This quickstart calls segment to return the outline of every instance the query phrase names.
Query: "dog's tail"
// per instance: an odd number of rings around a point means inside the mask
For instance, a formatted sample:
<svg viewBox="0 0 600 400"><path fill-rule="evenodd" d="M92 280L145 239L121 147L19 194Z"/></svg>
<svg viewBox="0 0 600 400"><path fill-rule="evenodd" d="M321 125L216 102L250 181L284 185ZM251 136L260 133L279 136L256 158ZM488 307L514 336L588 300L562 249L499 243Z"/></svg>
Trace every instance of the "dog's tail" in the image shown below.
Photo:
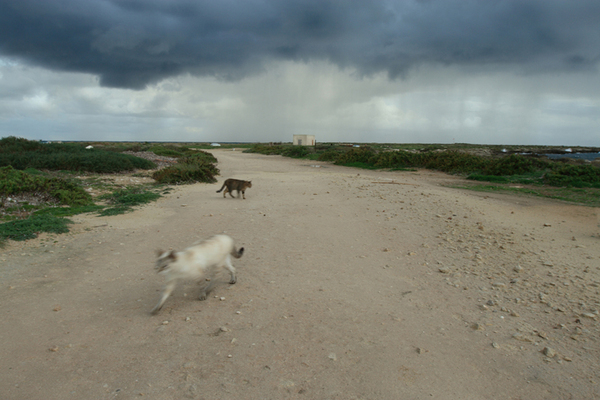
<svg viewBox="0 0 600 400"><path fill-rule="evenodd" d="M241 258L244 252L244 248L242 247L238 250L234 249L236 248L234 247L231 253L232 256L236 258Z"/></svg>
<svg viewBox="0 0 600 400"><path fill-rule="evenodd" d="M222 187L218 190L216 192L218 193L222 191L226 185L225 182Z"/></svg>

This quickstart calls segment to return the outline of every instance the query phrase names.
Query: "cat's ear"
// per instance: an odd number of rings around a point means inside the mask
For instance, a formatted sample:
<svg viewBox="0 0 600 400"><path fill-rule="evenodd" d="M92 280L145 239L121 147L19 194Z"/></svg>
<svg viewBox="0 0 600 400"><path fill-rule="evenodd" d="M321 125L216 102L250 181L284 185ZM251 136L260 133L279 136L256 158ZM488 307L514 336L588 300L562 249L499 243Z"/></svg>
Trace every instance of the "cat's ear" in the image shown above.
<svg viewBox="0 0 600 400"><path fill-rule="evenodd" d="M177 258L177 257L174 250L170 250L168 253L168 258L173 259L171 260L176 260Z"/></svg>
<svg viewBox="0 0 600 400"><path fill-rule="evenodd" d="M164 251L160 249L156 249L155 252L156 256L159 257L164 253Z"/></svg>

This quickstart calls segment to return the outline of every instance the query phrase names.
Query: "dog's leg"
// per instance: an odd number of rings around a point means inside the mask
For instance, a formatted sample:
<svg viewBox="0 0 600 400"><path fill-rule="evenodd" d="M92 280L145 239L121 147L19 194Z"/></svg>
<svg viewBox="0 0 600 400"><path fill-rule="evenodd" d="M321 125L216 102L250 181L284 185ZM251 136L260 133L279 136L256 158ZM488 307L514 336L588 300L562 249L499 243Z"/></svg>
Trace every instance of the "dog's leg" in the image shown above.
<svg viewBox="0 0 600 400"><path fill-rule="evenodd" d="M174 289L176 285L176 281L174 280L166 283L165 287L161 296L161 299L151 312L153 314L155 314L159 312L162 307L167 298L168 298Z"/></svg>
<svg viewBox="0 0 600 400"><path fill-rule="evenodd" d="M231 276L231 278L229 282L231 284L235 284L237 280L236 274L236 270L235 269L231 263L231 259L229 255L228 255L225 261L224 267L230 272Z"/></svg>
<svg viewBox="0 0 600 400"><path fill-rule="evenodd" d="M209 282L208 278L205 282L200 282L201 287L199 297L199 301L203 301L207 299L207 294L211 289L213 285L213 281L211 279Z"/></svg>

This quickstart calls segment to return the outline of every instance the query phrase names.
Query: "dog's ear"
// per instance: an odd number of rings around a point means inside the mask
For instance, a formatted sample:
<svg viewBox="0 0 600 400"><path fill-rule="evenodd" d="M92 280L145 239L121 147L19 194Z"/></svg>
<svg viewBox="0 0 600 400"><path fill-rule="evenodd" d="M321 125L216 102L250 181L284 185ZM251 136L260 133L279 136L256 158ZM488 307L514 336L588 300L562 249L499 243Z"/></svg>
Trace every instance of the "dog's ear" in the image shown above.
<svg viewBox="0 0 600 400"><path fill-rule="evenodd" d="M177 257L174 250L170 250L167 257L173 260L176 260L177 258Z"/></svg>
<svg viewBox="0 0 600 400"><path fill-rule="evenodd" d="M244 252L244 247L242 247L238 250L238 254L241 256Z"/></svg>

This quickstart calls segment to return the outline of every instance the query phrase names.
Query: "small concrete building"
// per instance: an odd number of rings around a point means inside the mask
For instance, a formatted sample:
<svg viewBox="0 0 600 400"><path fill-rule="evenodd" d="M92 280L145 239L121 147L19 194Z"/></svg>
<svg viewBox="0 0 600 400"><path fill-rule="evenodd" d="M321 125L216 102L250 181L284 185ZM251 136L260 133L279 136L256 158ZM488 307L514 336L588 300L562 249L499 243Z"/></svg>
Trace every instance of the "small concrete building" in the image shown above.
<svg viewBox="0 0 600 400"><path fill-rule="evenodd" d="M295 145L314 146L316 142L315 137L314 135L293 135L293 145Z"/></svg>

